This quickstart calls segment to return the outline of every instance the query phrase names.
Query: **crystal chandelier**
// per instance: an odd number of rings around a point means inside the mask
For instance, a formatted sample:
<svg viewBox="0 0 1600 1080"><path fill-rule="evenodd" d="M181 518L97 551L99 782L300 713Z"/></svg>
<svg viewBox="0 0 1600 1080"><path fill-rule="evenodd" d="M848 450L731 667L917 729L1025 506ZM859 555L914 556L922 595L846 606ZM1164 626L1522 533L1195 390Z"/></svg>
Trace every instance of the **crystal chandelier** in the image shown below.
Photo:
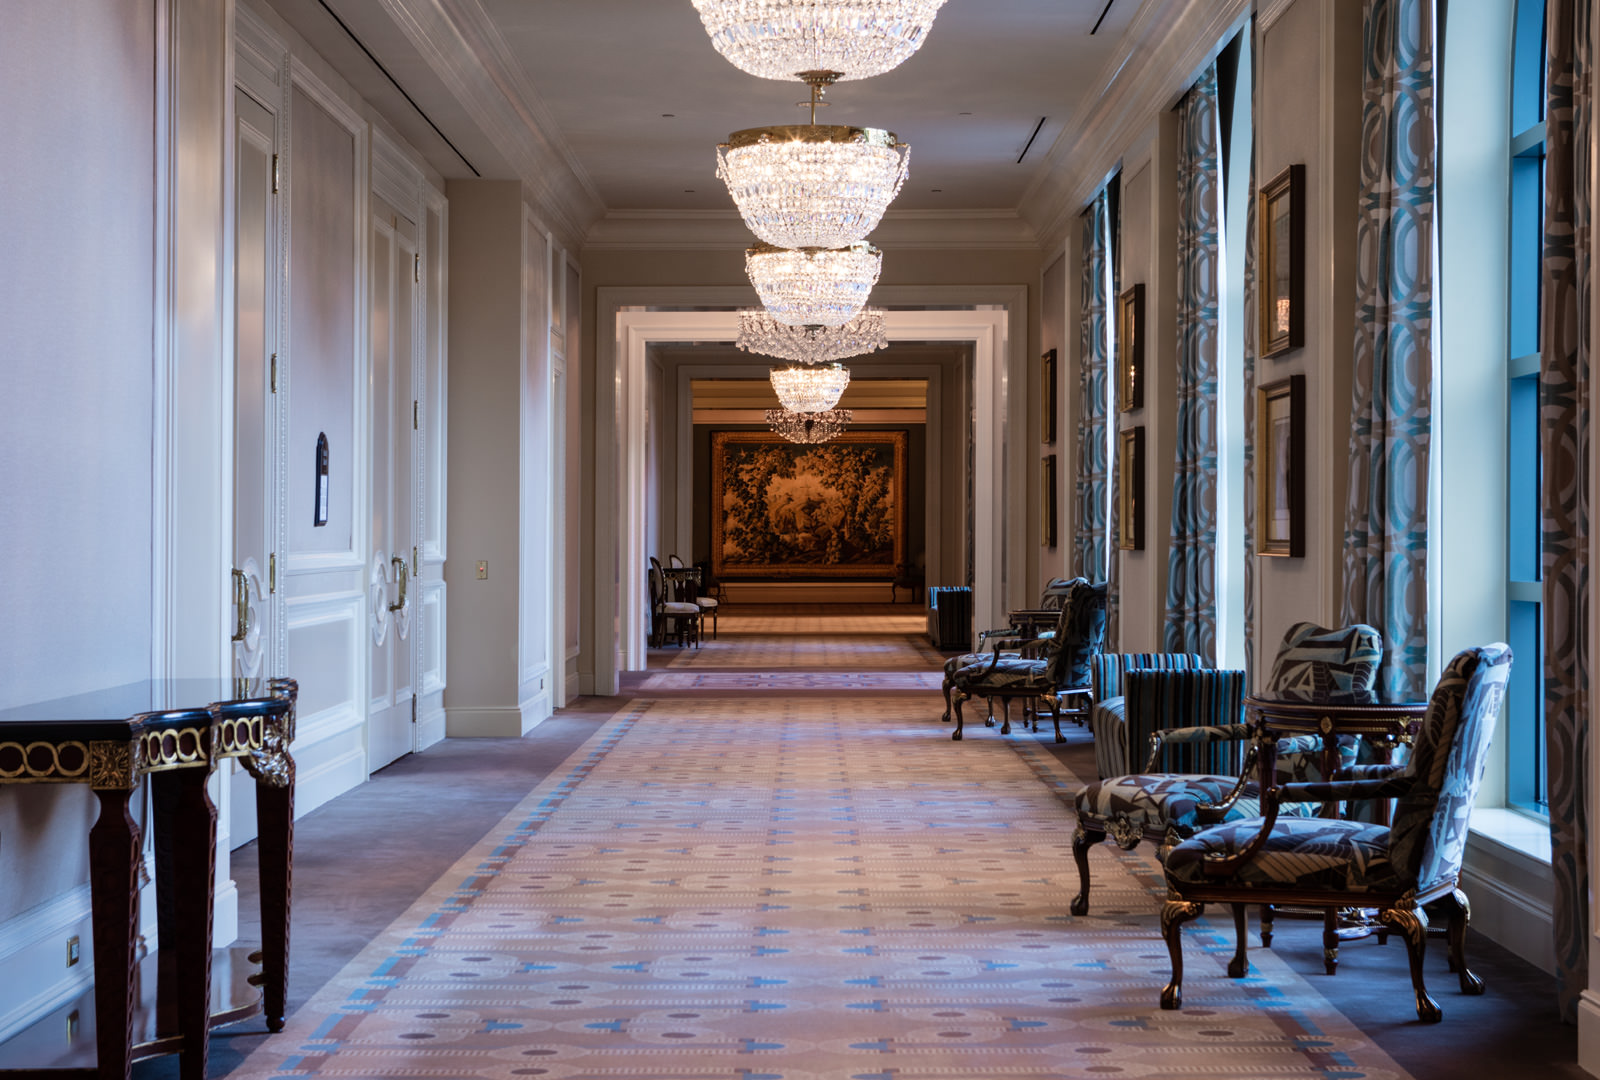
<svg viewBox="0 0 1600 1080"><path fill-rule="evenodd" d="M944 0L692 0L717 51L744 72L768 79L792 79L814 72L830 72L840 81L871 77L892 70L919 48Z"/></svg>
<svg viewBox="0 0 1600 1080"><path fill-rule="evenodd" d="M861 240L876 227L908 176L909 147L891 133L880 129L818 124L785 125L740 130L718 147L717 174L726 184L747 226L764 242L783 248L842 248Z"/></svg>
<svg viewBox="0 0 1600 1080"><path fill-rule="evenodd" d="M769 379L780 401L788 411L803 413L825 412L834 408L850 380L849 370L841 364L836 363L819 366L797 366L770 369Z"/></svg>
<svg viewBox="0 0 1600 1080"><path fill-rule="evenodd" d="M811 444L824 443L842 434L852 418L851 410L837 409L813 413L798 413L783 409L766 411L766 419L770 429L790 442Z"/></svg>
<svg viewBox="0 0 1600 1080"><path fill-rule="evenodd" d="M829 363L885 348L887 344L884 309L867 307L841 327L795 326L779 322L765 311L745 310L739 312L740 324L736 344L740 349L778 359L808 364Z"/></svg>
<svg viewBox="0 0 1600 1080"><path fill-rule="evenodd" d="M747 250L746 270L768 313L777 321L794 326L841 327L859 313L881 272L881 251L863 241L843 248L789 250L761 244Z"/></svg>

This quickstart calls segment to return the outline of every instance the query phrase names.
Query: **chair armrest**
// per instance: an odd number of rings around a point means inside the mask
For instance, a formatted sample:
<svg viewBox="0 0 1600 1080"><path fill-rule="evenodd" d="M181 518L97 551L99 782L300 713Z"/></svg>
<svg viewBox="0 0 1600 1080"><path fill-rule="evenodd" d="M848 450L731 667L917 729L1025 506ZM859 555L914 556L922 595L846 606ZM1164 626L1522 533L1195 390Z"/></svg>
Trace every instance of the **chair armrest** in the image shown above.
<svg viewBox="0 0 1600 1080"><path fill-rule="evenodd" d="M1251 743L1241 767L1238 780L1229 793L1216 803L1197 805L1196 810L1198 824L1207 825L1222 823L1228 812L1244 792L1257 768L1259 744Z"/></svg>
<svg viewBox="0 0 1600 1080"><path fill-rule="evenodd" d="M1276 803L1299 802L1325 802L1391 798L1405 795L1413 785L1414 778L1403 773L1399 766L1379 766L1378 769L1393 769L1392 774L1383 777L1344 779L1346 773L1331 781L1291 783L1274 788L1268 795Z"/></svg>
<svg viewBox="0 0 1600 1080"><path fill-rule="evenodd" d="M1149 740L1149 753L1145 767L1146 772L1156 772L1161 751L1165 744L1197 744L1230 741L1241 741L1252 737L1251 726L1241 723L1220 725L1204 725L1158 730L1152 733Z"/></svg>

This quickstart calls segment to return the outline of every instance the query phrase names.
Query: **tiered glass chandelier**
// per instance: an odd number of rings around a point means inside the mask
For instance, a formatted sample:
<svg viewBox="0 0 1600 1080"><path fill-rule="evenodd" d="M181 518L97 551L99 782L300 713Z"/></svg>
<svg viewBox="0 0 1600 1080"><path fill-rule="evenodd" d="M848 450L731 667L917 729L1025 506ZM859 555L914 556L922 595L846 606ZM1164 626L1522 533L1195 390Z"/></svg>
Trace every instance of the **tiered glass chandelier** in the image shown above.
<svg viewBox="0 0 1600 1080"><path fill-rule="evenodd" d="M882 253L870 244L859 242L843 248L790 250L761 244L747 250L746 270L767 312L777 321L794 326L842 327L859 313L880 274Z"/></svg>
<svg viewBox="0 0 1600 1080"><path fill-rule="evenodd" d="M884 309L868 307L840 327L794 326L780 322L764 311L744 310L739 312L740 325L735 344L741 349L773 358L807 364L829 363L885 348L887 344Z"/></svg>
<svg viewBox="0 0 1600 1080"><path fill-rule="evenodd" d="M790 442L809 444L824 443L842 434L852 418L851 410L844 409L834 409L824 412L798 413L783 409L766 411L766 419L770 429Z"/></svg>
<svg viewBox="0 0 1600 1080"><path fill-rule="evenodd" d="M692 0L718 52L746 73L769 79L792 79L810 72L830 72L840 81L866 78L892 70L919 48L944 0Z"/></svg>
<svg viewBox="0 0 1600 1080"><path fill-rule="evenodd" d="M810 413L824 412L834 408L850 381L849 371L841 363L815 366L795 366L771 369L769 376L773 388L783 406L791 412Z"/></svg>
<svg viewBox="0 0 1600 1080"><path fill-rule="evenodd" d="M718 150L717 174L726 184L747 226L764 242L780 248L842 248L865 238L877 225L908 176L909 147L891 133L880 129L818 124L784 125L736 131Z"/></svg>

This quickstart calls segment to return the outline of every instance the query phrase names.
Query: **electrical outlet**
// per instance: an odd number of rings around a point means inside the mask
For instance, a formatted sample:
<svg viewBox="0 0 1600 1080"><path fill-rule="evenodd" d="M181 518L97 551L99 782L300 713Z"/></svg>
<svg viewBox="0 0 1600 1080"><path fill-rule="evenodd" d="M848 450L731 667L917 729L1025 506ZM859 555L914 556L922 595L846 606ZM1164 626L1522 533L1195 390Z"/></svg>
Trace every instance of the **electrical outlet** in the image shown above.
<svg viewBox="0 0 1600 1080"><path fill-rule="evenodd" d="M488 569L486 561L478 561L476 565L476 577L480 580L486 580L488 577Z"/></svg>
<svg viewBox="0 0 1600 1080"><path fill-rule="evenodd" d="M76 965L81 960L81 948L79 936L76 935L69 938L67 945L67 965L69 968Z"/></svg>

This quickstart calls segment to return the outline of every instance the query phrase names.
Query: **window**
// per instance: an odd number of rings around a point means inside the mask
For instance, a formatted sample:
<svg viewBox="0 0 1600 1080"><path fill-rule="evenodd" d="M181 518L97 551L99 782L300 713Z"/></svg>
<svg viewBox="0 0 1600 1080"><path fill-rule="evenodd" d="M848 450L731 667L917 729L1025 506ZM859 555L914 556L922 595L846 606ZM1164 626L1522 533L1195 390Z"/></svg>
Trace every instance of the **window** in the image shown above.
<svg viewBox="0 0 1600 1080"><path fill-rule="evenodd" d="M1507 565L1507 635L1517 660L1507 693L1507 804L1527 811L1546 814L1546 773L1542 683L1543 662L1540 529L1540 458L1538 398L1541 249L1543 234L1545 142L1545 62L1544 5L1542 0L1517 0L1511 76L1511 115L1509 301L1507 373L1508 382Z"/></svg>

